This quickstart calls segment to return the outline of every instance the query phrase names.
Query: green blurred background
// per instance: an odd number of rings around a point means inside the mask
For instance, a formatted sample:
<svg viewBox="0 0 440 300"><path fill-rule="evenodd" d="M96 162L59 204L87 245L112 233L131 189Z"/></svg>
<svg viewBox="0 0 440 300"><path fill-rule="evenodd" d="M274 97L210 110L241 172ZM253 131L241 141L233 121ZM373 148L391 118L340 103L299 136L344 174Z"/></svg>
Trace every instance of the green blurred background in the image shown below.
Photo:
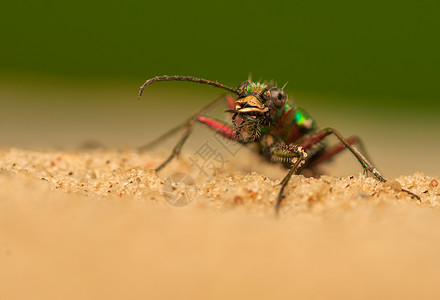
<svg viewBox="0 0 440 300"><path fill-rule="evenodd" d="M438 174L439 160L437 156L440 100L438 84L440 67L439 10L440 5L438 1L304 1L190 1L62 1L1 1L0 94L1 100L0 146L49 146L74 147L85 140L98 140L110 146L136 145L182 121L188 114L223 92L210 88L181 83L161 83L149 90L142 102L136 102L136 91L145 79L158 75L188 75L206 77L235 87L252 73L253 79L274 80L281 85L288 81L287 90L291 98L307 109L320 125L337 127L346 135L358 134L362 136L376 161L385 165L392 158L395 163L385 168L406 173L420 170Z"/></svg>

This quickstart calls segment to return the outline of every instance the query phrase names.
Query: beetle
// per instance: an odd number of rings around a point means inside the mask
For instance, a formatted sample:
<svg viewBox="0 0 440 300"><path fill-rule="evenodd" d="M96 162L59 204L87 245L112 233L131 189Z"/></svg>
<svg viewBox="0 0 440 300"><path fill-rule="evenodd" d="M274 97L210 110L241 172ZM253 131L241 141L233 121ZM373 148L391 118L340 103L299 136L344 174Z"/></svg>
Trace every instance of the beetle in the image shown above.
<svg viewBox="0 0 440 300"><path fill-rule="evenodd" d="M155 170L158 171L165 167L172 159L179 155L184 144L190 135L196 122L203 124L226 138L245 145L256 144L258 153L271 162L280 163L289 171L280 183L281 187L275 205L275 213L278 214L284 195L284 191L291 177L301 169L311 168L329 159L343 150L348 149L360 163L366 173L370 173L381 182L387 181L366 157L356 148L354 144L362 145L360 139L354 136L346 139L336 130L331 128L318 129L315 122L306 111L299 107L290 103L284 89L276 87L273 82L268 83L254 82L250 80L244 81L234 89L218 82L190 76L171 76L163 75L149 79L139 88L138 97L140 99L146 87L156 82L165 81L186 81L209 85L225 90L235 95L235 98L230 95L216 99L191 116L188 120L141 148L147 149L161 140L183 128L185 132L173 149L171 155ZM204 114L223 101L229 107L225 112L232 114L230 124L208 117ZM330 135L334 135L339 141L336 145L329 147L322 141ZM403 189L401 190L420 201L420 197L410 191Z"/></svg>

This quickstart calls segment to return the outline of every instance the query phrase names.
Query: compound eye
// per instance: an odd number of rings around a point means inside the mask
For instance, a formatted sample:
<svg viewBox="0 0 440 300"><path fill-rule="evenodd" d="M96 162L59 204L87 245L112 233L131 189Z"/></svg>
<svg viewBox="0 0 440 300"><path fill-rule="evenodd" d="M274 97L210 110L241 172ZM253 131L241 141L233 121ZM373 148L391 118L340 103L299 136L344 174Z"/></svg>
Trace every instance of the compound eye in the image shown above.
<svg viewBox="0 0 440 300"><path fill-rule="evenodd" d="M245 95L249 93L251 89L251 83L248 81L243 81L237 88L237 92L241 95Z"/></svg>
<svg viewBox="0 0 440 300"><path fill-rule="evenodd" d="M287 96L285 92L281 89L277 88L273 88L273 89L268 90L263 94L265 99L275 106L275 107L280 108L284 106L287 100Z"/></svg>

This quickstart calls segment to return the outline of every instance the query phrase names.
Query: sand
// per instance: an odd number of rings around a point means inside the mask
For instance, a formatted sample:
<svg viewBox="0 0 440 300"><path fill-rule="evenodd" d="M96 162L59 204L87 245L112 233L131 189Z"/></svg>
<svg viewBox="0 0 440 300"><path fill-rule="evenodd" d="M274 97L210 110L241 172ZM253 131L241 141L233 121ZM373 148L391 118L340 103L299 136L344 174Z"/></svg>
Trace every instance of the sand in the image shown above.
<svg viewBox="0 0 440 300"><path fill-rule="evenodd" d="M238 160L219 170L208 178L193 168L187 158L175 162L158 174L152 169L167 156L155 153L141 153L131 150L105 150L101 149L73 151L11 149L0 150L0 299L141 299L172 298L184 299L267 298L336 299L438 299L440 295L440 212L438 208L440 200L439 177L426 176L422 173L392 178L384 184L361 174L341 178L323 175L319 179L294 176L286 189L286 196L278 219L273 210L281 176L264 173L266 166L253 157L251 164L260 165L259 172L249 172L249 161ZM401 191L402 187L420 195L420 202ZM180 181L176 173L182 173L184 184L170 184L170 179Z"/></svg>

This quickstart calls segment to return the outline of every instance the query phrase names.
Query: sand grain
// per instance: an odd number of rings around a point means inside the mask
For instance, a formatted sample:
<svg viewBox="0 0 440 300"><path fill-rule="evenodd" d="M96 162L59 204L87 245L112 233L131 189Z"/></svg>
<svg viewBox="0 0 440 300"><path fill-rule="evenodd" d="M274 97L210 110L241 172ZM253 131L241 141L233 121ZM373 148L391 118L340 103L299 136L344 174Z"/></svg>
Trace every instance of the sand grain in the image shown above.
<svg viewBox="0 0 440 300"><path fill-rule="evenodd" d="M397 298L406 299L439 297L440 247L439 177L425 176L421 173L400 177L385 184L360 175L344 178L325 176L318 179L295 176L288 185L280 220L273 217L273 207L279 186L279 180L273 180L261 174L240 171L240 162L222 171L209 182L191 172L188 162L183 160L172 164L166 172L158 174L150 169L157 165L158 157L147 153L96 150L75 152L5 149L0 152L0 289L5 299L91 298L206 298L217 299L250 297L258 299L267 297L345 299ZM196 183L195 199L187 206L179 209L164 201L162 191L166 177L178 171L191 173ZM401 186L421 196L420 203L399 190ZM178 187L176 192L185 192L185 186Z"/></svg>

